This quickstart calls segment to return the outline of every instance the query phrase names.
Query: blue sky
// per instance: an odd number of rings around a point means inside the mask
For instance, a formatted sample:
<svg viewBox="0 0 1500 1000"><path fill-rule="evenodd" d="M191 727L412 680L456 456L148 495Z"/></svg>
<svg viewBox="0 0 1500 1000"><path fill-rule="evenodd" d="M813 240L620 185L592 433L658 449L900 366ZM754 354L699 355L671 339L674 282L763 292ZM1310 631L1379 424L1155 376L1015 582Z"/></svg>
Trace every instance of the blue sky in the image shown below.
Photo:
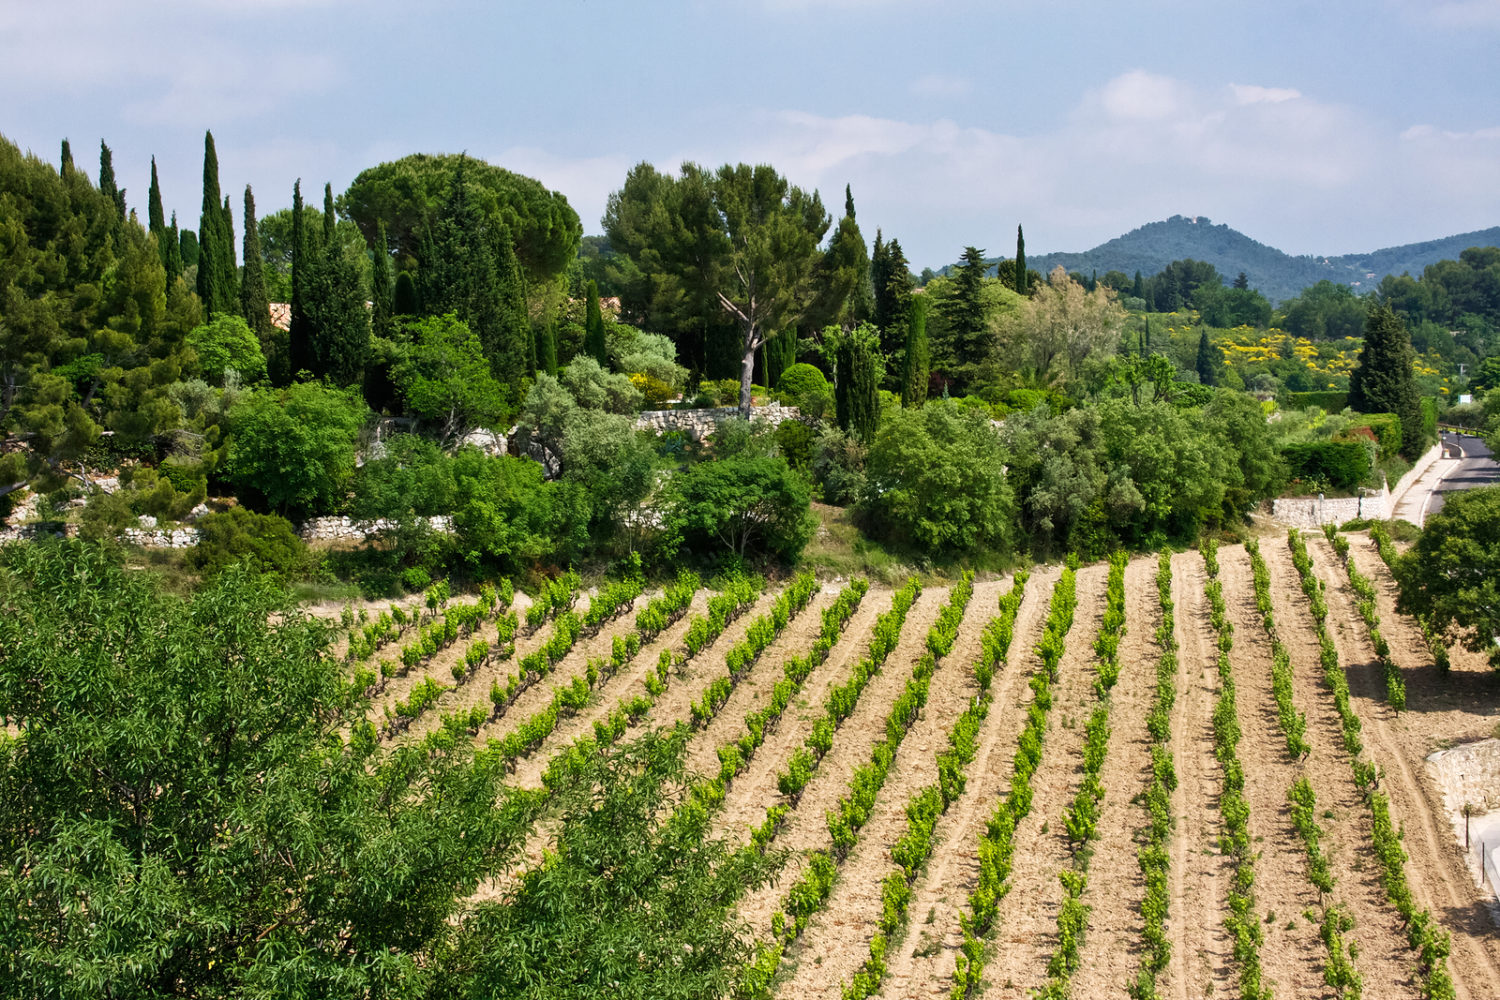
<svg viewBox="0 0 1500 1000"><path fill-rule="evenodd" d="M143 210L152 154L157 158L168 208L197 225L203 129L214 129L226 194L253 183L261 213L289 204L292 181L342 190L361 168L414 151L467 151L562 190L594 234L607 197L635 162L769 162L840 212L844 183L852 184L862 229L899 238L915 268L952 262L968 243L1010 255L1017 222L1025 224L1028 251L1080 250L1170 214L1205 215L1291 253L1346 253L1500 225L1500 0L1329 2L899 2L895 0L553 0L530 3L424 0L0 0L0 134L52 161L63 135L92 171L100 136L108 141L131 204Z"/></svg>

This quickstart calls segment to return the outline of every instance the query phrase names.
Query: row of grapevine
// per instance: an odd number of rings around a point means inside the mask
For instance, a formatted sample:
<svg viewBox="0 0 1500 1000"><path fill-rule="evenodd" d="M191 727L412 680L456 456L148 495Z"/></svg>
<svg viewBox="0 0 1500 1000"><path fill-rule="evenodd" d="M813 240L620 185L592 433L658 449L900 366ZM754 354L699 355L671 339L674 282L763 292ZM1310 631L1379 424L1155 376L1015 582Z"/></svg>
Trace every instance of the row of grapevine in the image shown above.
<svg viewBox="0 0 1500 1000"><path fill-rule="evenodd" d="M527 634L534 632L550 617L570 611L576 602L581 584L581 579L575 571L570 570L554 580L543 581L538 593L526 611L525 620Z"/></svg>
<svg viewBox="0 0 1500 1000"><path fill-rule="evenodd" d="M1402 833L1391 820L1387 796L1377 790L1378 773L1373 763L1361 759L1360 721L1352 706L1346 678L1338 662L1338 655L1326 628L1327 608L1322 581L1317 580L1305 544L1294 528L1287 535L1294 565L1310 602L1321 646L1324 675L1341 718L1345 748L1349 752L1355 781L1370 808L1372 842L1381 867L1382 885L1405 925L1409 945L1418 955L1418 973L1423 983L1423 995L1431 1000L1450 1000L1455 995L1447 964L1450 943L1448 934L1437 927L1429 910L1418 910L1406 880Z"/></svg>
<svg viewBox="0 0 1500 1000"><path fill-rule="evenodd" d="M457 641L460 637L475 635L497 603L493 588L486 587L474 603L455 605L444 609L442 618L418 627L416 640L402 646L400 664L387 660L381 662L379 686L370 690L379 691L391 677L405 675ZM493 660L505 660L513 654L514 613L501 611L497 617L497 641L493 646L485 639L475 640L451 668L456 687L465 684L481 666ZM385 709L385 736L390 737L404 731L432 705L440 694L450 688L438 686L430 677L409 694L407 699Z"/></svg>
<svg viewBox="0 0 1500 1000"><path fill-rule="evenodd" d="M814 722L811 735L789 760L787 770L778 773L778 785L794 806L817 766L832 747L835 733L857 704L860 694L897 646L907 614L922 590L915 576L893 595L892 607L877 618L866 657L857 662L849 682L830 691L823 716ZM840 862L848 851L814 851L801 877L790 887L780 910L773 917L771 941L758 943L755 957L746 968L741 985L741 996L769 1000L771 985L787 948L802 934L812 916L827 904ZM766 821L754 835L755 846L763 851L775 837L787 808L779 804L768 809ZM924 654L914 669L914 677L930 676L931 652ZM851 784L864 788L874 776L866 767L858 770ZM828 811L829 824L850 821L843 801L838 812ZM966 603L972 588L967 579L953 594ZM889 748L889 737L877 745L876 756L884 756L879 748ZM913 683L909 681L902 699L909 701Z"/></svg>
<svg viewBox="0 0 1500 1000"><path fill-rule="evenodd" d="M1144 840L1138 848L1137 860L1145 888L1141 905L1143 946L1141 965L1129 991L1134 1000L1158 1000L1157 981L1170 960L1170 941L1165 930L1170 898L1170 836L1172 827L1171 798L1178 784L1171 748L1171 722L1179 663L1175 633L1175 606L1171 593L1172 575L1170 553L1162 552L1158 557L1156 581L1162 618L1155 637L1160 653L1157 661L1155 690L1147 719L1151 772L1142 800L1148 817Z"/></svg>
<svg viewBox="0 0 1500 1000"><path fill-rule="evenodd" d="M710 682L700 700L691 705L691 720L694 728L701 729L715 718L743 676L782 631L793 617L804 609L819 587L812 572L802 572L778 596L771 609L751 623L744 638L725 654L726 673Z"/></svg>
<svg viewBox="0 0 1500 1000"><path fill-rule="evenodd" d="M1229 913L1224 922L1233 942L1233 954L1238 967L1241 1000L1269 1000L1270 988L1263 986L1259 950L1263 942L1263 927L1255 912L1254 879L1255 852L1248 827L1250 809L1244 795L1244 772L1237 750L1241 735L1229 653L1233 645L1233 624L1229 621L1218 574L1217 545L1211 538L1204 543L1203 550L1210 577L1205 589L1210 607L1210 621L1217 634L1218 655L1217 666L1222 688L1212 716L1216 757L1221 766L1223 791L1218 804L1225 828L1220 838L1221 848L1234 862L1235 869L1228 892Z"/></svg>
<svg viewBox="0 0 1500 1000"><path fill-rule="evenodd" d="M642 592L642 584L638 579L629 578L602 585L598 588L582 618L582 629L585 636L593 636L606 624L628 612Z"/></svg>
<svg viewBox="0 0 1500 1000"><path fill-rule="evenodd" d="M1018 742L1008 795L998 803L978 843L980 872L978 884L968 897L968 911L959 915L963 940L956 962L952 1000L965 1000L980 987L986 956L984 940L993 929L1000 902L1008 890L1008 880L1012 866L1016 826L1029 814L1033 793L1030 782L1041 762L1053 687L1076 609L1076 560L1072 556L1053 589L1048 617L1036 652L1040 661L1029 681L1034 697Z"/></svg>
<svg viewBox="0 0 1500 1000"><path fill-rule="evenodd" d="M1382 665L1386 684L1387 701L1396 712L1404 711L1406 704L1406 695L1404 679L1399 668L1391 657L1390 647L1379 627L1379 616L1376 610L1376 594L1373 583L1359 571L1350 555L1350 544L1348 539L1338 533L1335 525L1325 525L1324 532L1345 568L1349 582L1355 593L1357 609L1367 628L1369 638Z"/></svg>
<svg viewBox="0 0 1500 1000"><path fill-rule="evenodd" d="M932 854L935 824L963 792L967 781L966 769L977 753L979 728L987 714L992 695L990 686L995 670L1004 665L1014 629L1014 622L1030 573L1020 570L1013 579L1011 589L999 599L999 614L985 626L981 653L973 668L979 692L949 730L946 748L935 754L939 780L913 794L906 806L907 826L890 853L900 869L889 874L882 885L882 912L877 931L869 944L869 958L842 991L843 1000L862 1000L880 989L886 970L884 958L889 941L906 927L913 884ZM953 643L949 623L956 629L960 616L949 613L958 606L951 601L929 637L929 649L936 655L945 655Z"/></svg>
<svg viewBox="0 0 1500 1000"><path fill-rule="evenodd" d="M1446 674L1451 668L1449 652L1440 634L1432 626L1426 616L1418 616L1417 621L1421 629L1425 643L1434 660L1434 664L1440 673ZM1396 567L1397 553L1389 532L1384 523L1378 521L1371 524L1369 533L1383 562L1394 572Z"/></svg>
<svg viewBox="0 0 1500 1000"><path fill-rule="evenodd" d="M1362 978L1354 966L1355 944L1346 940L1345 933L1352 925L1345 910L1338 903L1328 904L1325 899L1334 889L1334 879L1329 862L1320 845L1322 831L1316 821L1315 792L1304 774L1298 777L1287 793L1293 825L1303 841L1308 860L1308 879L1318 891L1323 913L1323 940L1328 954L1323 976L1337 997L1358 999L1362 990ZM1255 539L1245 542L1251 560L1258 606L1261 610L1263 627L1271 642L1273 654L1273 688L1278 708L1278 717L1290 754L1300 762L1311 750L1305 739L1305 717L1292 707L1290 656L1280 640L1272 608L1269 571Z"/></svg>
<svg viewBox="0 0 1500 1000"><path fill-rule="evenodd" d="M1047 966L1048 979L1036 995L1047 1000L1064 1000L1069 994L1072 974L1078 967L1082 942L1091 908L1081 900L1087 888L1088 867L1092 852L1087 849L1096 834L1099 814L1105 792L1099 777L1108 754L1111 731L1109 724L1112 702L1109 696L1119 674L1118 648L1125 631L1124 572L1128 556L1119 551L1111 556L1107 587L1106 610L1094 645L1097 656L1095 690L1098 703L1086 723L1083 750L1083 777L1073 801L1065 810L1063 819L1072 854L1072 865L1058 873L1065 893L1057 918L1058 938Z"/></svg>
<svg viewBox="0 0 1500 1000"><path fill-rule="evenodd" d="M1256 541L1251 539L1244 544L1251 561L1257 607L1261 614L1263 628L1270 642L1272 651L1272 680L1273 694L1277 707L1279 724L1285 738L1289 755L1296 760L1306 758L1311 749L1305 738L1306 726L1305 713L1297 712L1293 699L1293 685L1289 651L1281 641L1274 619L1269 570Z"/></svg>

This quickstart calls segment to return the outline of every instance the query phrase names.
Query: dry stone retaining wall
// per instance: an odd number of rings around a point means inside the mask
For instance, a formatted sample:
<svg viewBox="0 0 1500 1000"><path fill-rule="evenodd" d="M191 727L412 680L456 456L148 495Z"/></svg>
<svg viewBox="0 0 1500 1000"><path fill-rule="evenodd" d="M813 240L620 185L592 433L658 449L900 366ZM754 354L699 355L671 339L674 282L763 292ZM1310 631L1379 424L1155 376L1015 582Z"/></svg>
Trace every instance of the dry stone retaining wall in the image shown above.
<svg viewBox="0 0 1500 1000"><path fill-rule="evenodd" d="M636 427L660 434L667 431L680 431L694 441L700 443L714 432L722 422L740 414L735 406L703 409L642 411L637 418ZM751 410L752 422L764 421L775 426L787 420L800 420L801 415L797 408L774 402Z"/></svg>

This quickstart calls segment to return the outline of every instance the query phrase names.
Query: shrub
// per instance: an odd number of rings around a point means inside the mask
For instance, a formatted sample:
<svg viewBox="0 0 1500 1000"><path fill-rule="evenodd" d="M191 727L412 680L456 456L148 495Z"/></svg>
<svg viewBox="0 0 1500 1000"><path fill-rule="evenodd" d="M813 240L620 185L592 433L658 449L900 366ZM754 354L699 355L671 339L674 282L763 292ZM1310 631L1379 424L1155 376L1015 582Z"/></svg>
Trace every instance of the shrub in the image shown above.
<svg viewBox="0 0 1500 1000"><path fill-rule="evenodd" d="M1372 468L1369 446L1356 441L1335 442L1327 441L1287 445L1281 452L1291 478L1325 482L1332 488L1340 490L1354 490L1370 476Z"/></svg>
<svg viewBox="0 0 1500 1000"><path fill-rule="evenodd" d="M272 514L259 514L236 506L222 513L210 514L199 520L200 542L188 555L189 563L210 576L237 562L244 562L259 571L287 577L306 559L306 547L285 518Z"/></svg>
<svg viewBox="0 0 1500 1000"><path fill-rule="evenodd" d="M667 524L688 544L710 549L726 548L739 559L754 553L764 553L786 561L794 561L810 538L816 524L810 513L810 496L806 482L792 472L784 459L745 454L695 465L673 481Z"/></svg>

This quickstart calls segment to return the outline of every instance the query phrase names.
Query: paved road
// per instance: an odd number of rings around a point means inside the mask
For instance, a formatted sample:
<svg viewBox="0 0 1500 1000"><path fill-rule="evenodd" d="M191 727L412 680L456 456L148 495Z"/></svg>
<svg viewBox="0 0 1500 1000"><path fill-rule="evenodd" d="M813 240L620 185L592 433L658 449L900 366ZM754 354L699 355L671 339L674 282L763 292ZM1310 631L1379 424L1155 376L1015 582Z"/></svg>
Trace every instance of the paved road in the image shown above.
<svg viewBox="0 0 1500 1000"><path fill-rule="evenodd" d="M1474 436L1446 433L1442 434L1446 457L1462 457L1458 465L1441 480L1431 498L1427 510L1428 516L1442 509L1444 492L1487 486L1500 485L1500 465L1481 439Z"/></svg>

